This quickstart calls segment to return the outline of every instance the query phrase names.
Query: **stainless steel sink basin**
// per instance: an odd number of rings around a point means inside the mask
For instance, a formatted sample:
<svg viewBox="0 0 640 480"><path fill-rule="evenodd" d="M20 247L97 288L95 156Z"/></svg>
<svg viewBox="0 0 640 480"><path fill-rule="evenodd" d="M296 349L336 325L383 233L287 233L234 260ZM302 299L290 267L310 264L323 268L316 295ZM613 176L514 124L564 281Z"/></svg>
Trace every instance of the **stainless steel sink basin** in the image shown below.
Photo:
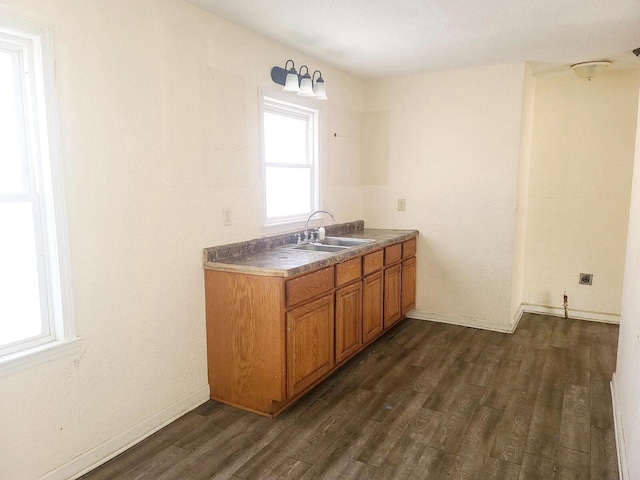
<svg viewBox="0 0 640 480"><path fill-rule="evenodd" d="M320 242L324 245L331 245L349 247L354 247L373 242L373 239L366 239L343 237L324 237L326 238Z"/></svg>
<svg viewBox="0 0 640 480"><path fill-rule="evenodd" d="M293 245L289 248L296 250L314 251L323 252L333 253L343 251L349 248L348 246L330 245L306 244L300 245Z"/></svg>

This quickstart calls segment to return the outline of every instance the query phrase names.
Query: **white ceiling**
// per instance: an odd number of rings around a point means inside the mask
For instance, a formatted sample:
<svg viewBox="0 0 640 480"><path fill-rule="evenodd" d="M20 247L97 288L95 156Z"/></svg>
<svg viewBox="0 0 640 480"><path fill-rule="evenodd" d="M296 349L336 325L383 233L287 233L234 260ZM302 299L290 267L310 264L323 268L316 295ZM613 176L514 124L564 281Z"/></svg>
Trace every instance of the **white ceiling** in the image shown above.
<svg viewBox="0 0 640 480"><path fill-rule="evenodd" d="M439 71L477 66L525 61L540 62L542 71L551 64L570 64L584 61L605 59L614 60L618 66L640 66L640 61L630 51L640 46L640 0L187 0L216 15L359 77L370 78Z"/></svg>

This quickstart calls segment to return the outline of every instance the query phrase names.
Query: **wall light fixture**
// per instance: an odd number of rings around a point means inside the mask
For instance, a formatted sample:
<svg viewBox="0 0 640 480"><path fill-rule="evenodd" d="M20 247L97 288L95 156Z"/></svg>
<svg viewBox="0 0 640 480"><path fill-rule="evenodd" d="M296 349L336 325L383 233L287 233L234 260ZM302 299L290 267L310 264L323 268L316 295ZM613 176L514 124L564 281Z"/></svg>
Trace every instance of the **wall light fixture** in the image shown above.
<svg viewBox="0 0 640 480"><path fill-rule="evenodd" d="M312 77L309 73L309 68L305 65L300 66L300 73L297 73L293 60L288 59L284 68L274 66L271 71L271 78L276 84L283 85L283 91L292 93L320 100L327 100L325 83L319 70L314 71ZM287 68L290 62L292 67ZM303 69L307 70L303 75ZM316 73L318 74L317 80Z"/></svg>

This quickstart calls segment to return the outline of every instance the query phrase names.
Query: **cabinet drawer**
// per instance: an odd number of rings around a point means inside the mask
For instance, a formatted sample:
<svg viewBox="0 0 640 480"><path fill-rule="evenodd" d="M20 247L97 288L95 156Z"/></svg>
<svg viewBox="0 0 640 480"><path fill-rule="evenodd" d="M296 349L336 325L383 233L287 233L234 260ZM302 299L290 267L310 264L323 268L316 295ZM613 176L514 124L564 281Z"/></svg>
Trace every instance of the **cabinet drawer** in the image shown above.
<svg viewBox="0 0 640 480"><path fill-rule="evenodd" d="M340 264L336 265L335 269L336 287L343 285L357 279L361 278L361 261L360 257L346 261Z"/></svg>
<svg viewBox="0 0 640 480"><path fill-rule="evenodd" d="M392 245L385 248L385 256L384 261L385 265L389 265L398 261L402 259L402 243L397 243L399 244Z"/></svg>
<svg viewBox="0 0 640 480"><path fill-rule="evenodd" d="M378 251L368 254L364 256L363 264L364 276L368 275L382 268L384 261L384 250L378 250Z"/></svg>
<svg viewBox="0 0 640 480"><path fill-rule="evenodd" d="M286 282L286 306L294 305L319 295L332 289L334 284L334 268L333 266L290 280Z"/></svg>
<svg viewBox="0 0 640 480"><path fill-rule="evenodd" d="M416 238L409 240L402 243L402 258L405 259L416 255Z"/></svg>

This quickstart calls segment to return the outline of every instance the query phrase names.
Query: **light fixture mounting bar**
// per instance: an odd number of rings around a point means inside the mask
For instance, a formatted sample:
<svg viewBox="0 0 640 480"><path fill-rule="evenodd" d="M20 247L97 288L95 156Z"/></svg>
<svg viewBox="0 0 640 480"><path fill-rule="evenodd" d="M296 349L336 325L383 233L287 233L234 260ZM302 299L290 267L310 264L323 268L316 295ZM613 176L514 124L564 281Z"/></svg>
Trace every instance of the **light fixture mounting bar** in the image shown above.
<svg viewBox="0 0 640 480"><path fill-rule="evenodd" d="M285 84L287 72L286 70L280 67L276 66L274 66L271 71L271 77L273 81L277 84L282 85L284 86Z"/></svg>

